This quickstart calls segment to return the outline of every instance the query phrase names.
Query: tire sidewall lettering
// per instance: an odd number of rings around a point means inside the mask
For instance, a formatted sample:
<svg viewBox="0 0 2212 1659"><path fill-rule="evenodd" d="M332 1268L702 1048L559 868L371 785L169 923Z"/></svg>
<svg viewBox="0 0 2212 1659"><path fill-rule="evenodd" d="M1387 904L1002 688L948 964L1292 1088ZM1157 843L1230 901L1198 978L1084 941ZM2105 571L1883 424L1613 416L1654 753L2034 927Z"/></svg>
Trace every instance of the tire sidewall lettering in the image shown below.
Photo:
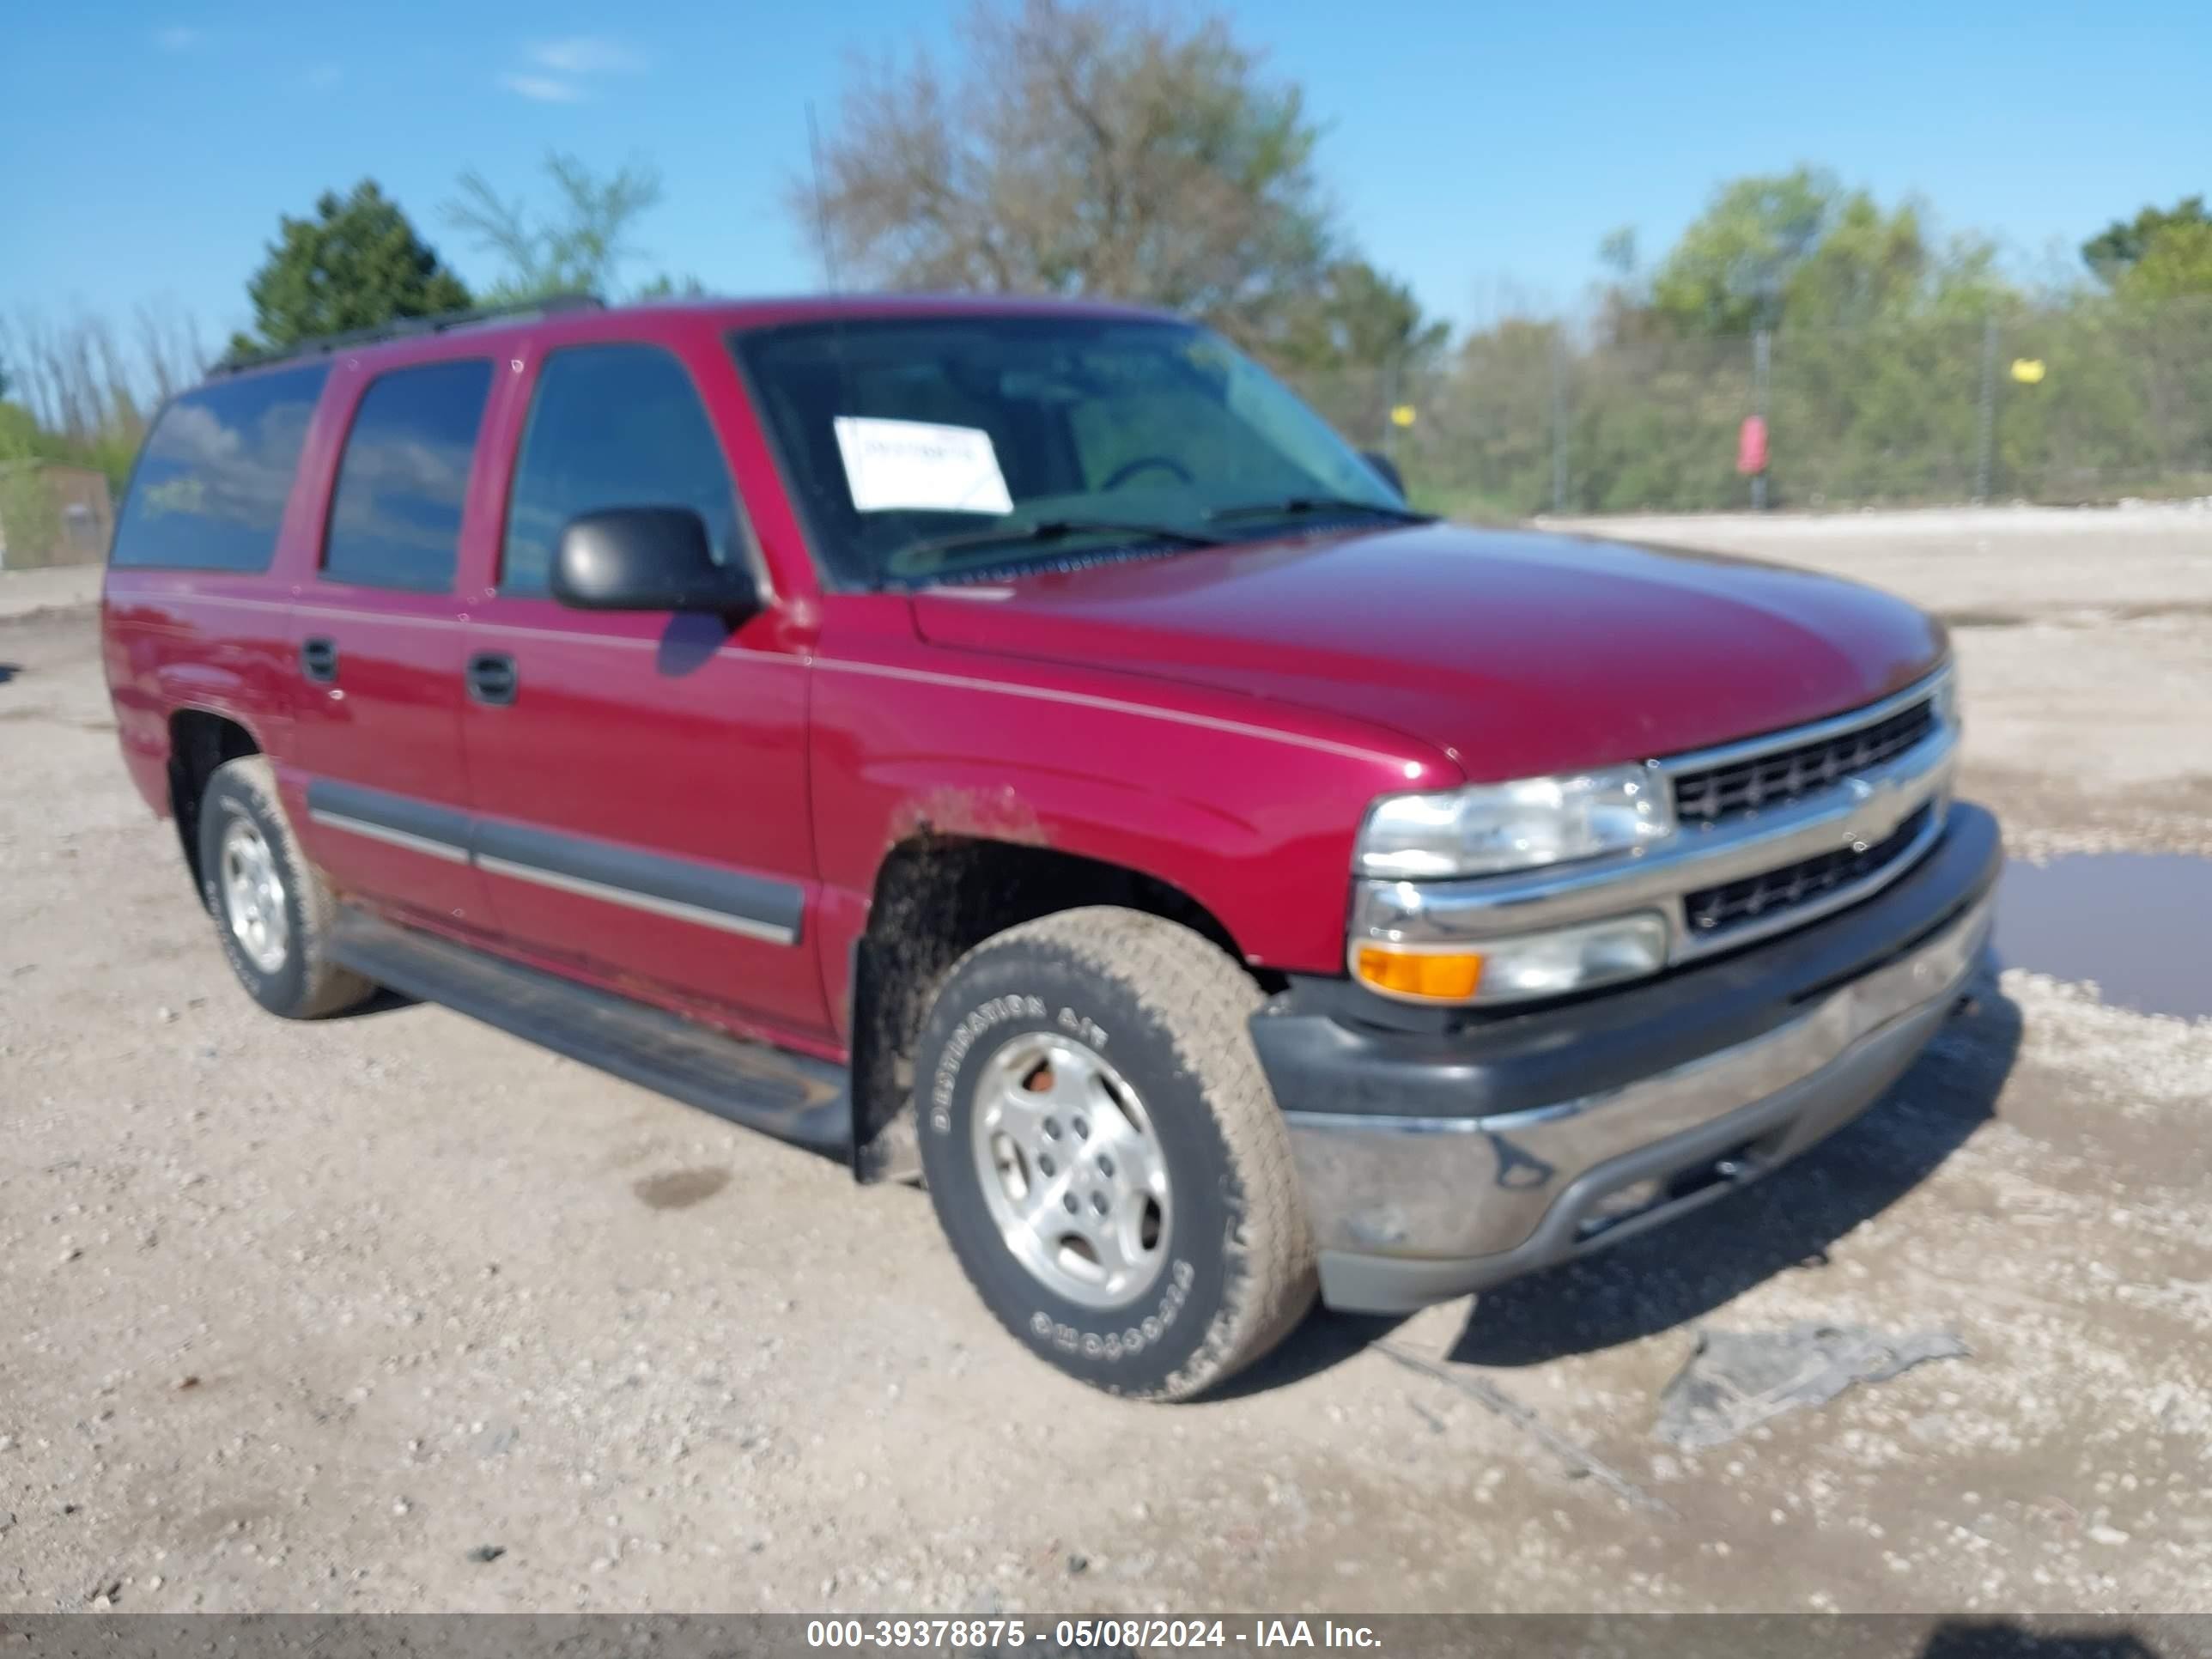
<svg viewBox="0 0 2212 1659"><path fill-rule="evenodd" d="M1031 1312L1027 1323L1032 1336L1060 1352L1112 1363L1135 1357L1156 1344L1173 1328L1187 1301L1197 1273L1189 1260L1178 1256L1171 1261L1161 1299L1152 1311L1120 1332L1081 1332L1041 1308Z"/></svg>
<svg viewBox="0 0 2212 1659"><path fill-rule="evenodd" d="M1046 1018L1045 1003L1033 994L1012 994L988 999L963 1017L948 1037L932 1079L927 1123L939 1135L951 1133L952 1112L960 1071L977 1040L997 1026L1013 1020L1041 1021Z"/></svg>

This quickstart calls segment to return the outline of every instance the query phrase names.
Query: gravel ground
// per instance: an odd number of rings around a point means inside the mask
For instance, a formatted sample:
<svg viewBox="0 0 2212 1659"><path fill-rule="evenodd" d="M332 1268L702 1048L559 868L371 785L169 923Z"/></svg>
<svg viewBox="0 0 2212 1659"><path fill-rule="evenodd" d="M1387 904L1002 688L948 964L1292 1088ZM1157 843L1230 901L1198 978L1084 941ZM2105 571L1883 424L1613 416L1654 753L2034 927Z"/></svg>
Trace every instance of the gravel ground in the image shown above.
<svg viewBox="0 0 2212 1659"><path fill-rule="evenodd" d="M966 1289L918 1192L854 1188L842 1171L431 1008L400 1006L310 1028L267 1019L233 985L179 870L171 830L148 819L117 759L82 574L0 577L0 1610L890 1608L895 1610L1804 1609L2158 1612L2201 1607L2212 1574L2212 1025L2109 1009L2083 988L2007 971L1878 1109L1790 1171L1609 1255L1401 1322L1321 1318L1227 1398L1179 1409L1123 1405L1067 1383L1008 1343ZM2075 515L2073 531L1992 515L1634 526L1650 538L1753 549L1869 574L1954 615L1969 689L1970 785L2031 848L2212 844L2210 515ZM1970 1349L1696 1454L1667 1450L1651 1432L1658 1395L1705 1327L1757 1331L1811 1320L1954 1332Z"/></svg>

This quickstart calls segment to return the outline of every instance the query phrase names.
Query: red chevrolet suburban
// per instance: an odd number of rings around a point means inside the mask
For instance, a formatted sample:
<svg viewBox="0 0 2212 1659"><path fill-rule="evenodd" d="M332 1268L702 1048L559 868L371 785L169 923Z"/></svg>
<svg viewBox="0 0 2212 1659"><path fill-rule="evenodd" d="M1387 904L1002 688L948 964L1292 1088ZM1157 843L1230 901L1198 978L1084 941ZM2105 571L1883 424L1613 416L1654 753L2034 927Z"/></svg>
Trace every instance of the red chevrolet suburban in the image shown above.
<svg viewBox="0 0 2212 1659"><path fill-rule="evenodd" d="M979 1296L1021 1342L1077 1378L1128 1395L1184 1398L1267 1352L1312 1304L1389 1312L1459 1295L1628 1237L1768 1171L1879 1097L1946 1018L1986 937L2000 842L1991 817L1951 798L1959 721L1944 632L1910 605L1840 580L1739 560L1435 522L1265 372L1200 326L1111 306L915 297L600 307L581 301L414 322L224 368L168 405L149 434L122 507L104 594L105 660L130 773L181 848L235 975L274 1014L331 1016L384 987L459 1010L670 1096L849 1162L861 1179L920 1176Z"/></svg>

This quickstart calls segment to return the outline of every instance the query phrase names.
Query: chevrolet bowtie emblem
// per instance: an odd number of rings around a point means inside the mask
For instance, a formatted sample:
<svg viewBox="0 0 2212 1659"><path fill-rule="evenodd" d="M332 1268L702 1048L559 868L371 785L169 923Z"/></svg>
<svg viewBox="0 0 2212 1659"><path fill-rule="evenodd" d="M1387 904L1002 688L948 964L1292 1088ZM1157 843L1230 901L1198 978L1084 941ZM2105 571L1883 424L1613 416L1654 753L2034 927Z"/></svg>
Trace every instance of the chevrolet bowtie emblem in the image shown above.
<svg viewBox="0 0 2212 1659"><path fill-rule="evenodd" d="M1875 781L1851 776L1843 781L1854 805L1842 828L1840 838L1844 843L1859 851L1888 836L1905 815L1909 806L1897 781L1891 777Z"/></svg>

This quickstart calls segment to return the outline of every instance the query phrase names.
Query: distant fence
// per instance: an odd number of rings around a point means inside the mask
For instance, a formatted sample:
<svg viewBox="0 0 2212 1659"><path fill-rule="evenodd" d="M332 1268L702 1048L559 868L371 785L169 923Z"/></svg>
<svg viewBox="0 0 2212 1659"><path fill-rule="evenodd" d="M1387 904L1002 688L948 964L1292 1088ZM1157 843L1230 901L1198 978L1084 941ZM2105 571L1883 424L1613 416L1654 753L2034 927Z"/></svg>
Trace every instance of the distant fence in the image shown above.
<svg viewBox="0 0 2212 1659"><path fill-rule="evenodd" d="M1510 323L1474 337L1441 369L1416 374L1370 369L1289 378L1355 442L1391 453L1417 497L1451 511L1518 516L1535 513L1717 509L1751 504L1752 482L1736 471L1741 422L1758 415L1767 426L1766 504L1798 508L2023 499L2061 503L2212 494L2212 299L2146 308L2091 303L1987 318L1936 318L1856 331L1781 331L1741 337L1590 346L1550 323Z"/></svg>
<svg viewBox="0 0 2212 1659"><path fill-rule="evenodd" d="M105 555L112 524L112 512L106 476L95 469L33 459L0 460L0 568L22 568L51 565L98 562Z"/></svg>

